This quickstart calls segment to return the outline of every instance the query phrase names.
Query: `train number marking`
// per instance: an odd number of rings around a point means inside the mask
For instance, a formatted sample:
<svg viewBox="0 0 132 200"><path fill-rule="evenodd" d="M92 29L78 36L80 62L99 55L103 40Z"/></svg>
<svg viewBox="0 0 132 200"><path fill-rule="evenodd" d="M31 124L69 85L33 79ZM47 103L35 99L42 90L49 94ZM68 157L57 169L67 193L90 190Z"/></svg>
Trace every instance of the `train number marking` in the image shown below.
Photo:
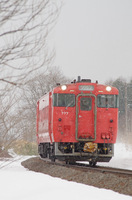
<svg viewBox="0 0 132 200"><path fill-rule="evenodd" d="M62 111L62 115L68 115L69 113L65 111Z"/></svg>

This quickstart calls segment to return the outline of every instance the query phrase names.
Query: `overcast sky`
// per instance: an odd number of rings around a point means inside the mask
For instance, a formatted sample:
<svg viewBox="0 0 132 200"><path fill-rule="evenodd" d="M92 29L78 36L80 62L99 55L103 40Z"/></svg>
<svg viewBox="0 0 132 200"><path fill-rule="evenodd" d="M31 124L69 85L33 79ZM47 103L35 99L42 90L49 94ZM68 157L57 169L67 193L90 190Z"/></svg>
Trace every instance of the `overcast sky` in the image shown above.
<svg viewBox="0 0 132 200"><path fill-rule="evenodd" d="M130 78L132 77L132 0L64 0L64 5L62 8L57 24L54 29L54 32L52 36L52 41L53 45L56 50L56 54L55 65L59 66L63 70L64 75L75 78L80 75L84 78L90 78L94 81L97 80L101 83L104 83L106 80L115 79L119 77Z"/></svg>

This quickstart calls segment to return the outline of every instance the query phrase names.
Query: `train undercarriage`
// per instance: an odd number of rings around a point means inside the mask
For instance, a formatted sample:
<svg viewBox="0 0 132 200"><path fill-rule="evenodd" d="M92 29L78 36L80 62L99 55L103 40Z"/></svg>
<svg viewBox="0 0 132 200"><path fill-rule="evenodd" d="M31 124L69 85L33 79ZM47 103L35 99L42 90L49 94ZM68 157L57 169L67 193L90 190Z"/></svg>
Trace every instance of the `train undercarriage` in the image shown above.
<svg viewBox="0 0 132 200"><path fill-rule="evenodd" d="M95 166L97 162L109 162L112 157L114 154L114 145L109 143L98 143L98 144L90 142L86 142L70 143L65 143L59 142L61 143L51 143L53 144L47 143L40 143L38 147L38 152L41 158L48 158L55 162L56 159L63 161L64 161L67 163L74 163L77 161L88 161L90 165L91 166Z"/></svg>

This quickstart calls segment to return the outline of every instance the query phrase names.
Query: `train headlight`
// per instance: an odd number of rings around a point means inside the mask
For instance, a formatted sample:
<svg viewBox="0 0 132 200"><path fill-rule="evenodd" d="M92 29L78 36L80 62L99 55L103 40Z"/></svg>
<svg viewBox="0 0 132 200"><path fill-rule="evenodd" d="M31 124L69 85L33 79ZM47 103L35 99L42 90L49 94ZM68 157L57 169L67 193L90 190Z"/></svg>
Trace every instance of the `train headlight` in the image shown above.
<svg viewBox="0 0 132 200"><path fill-rule="evenodd" d="M107 86L106 89L106 91L110 92L112 89L110 86Z"/></svg>
<svg viewBox="0 0 132 200"><path fill-rule="evenodd" d="M67 86L66 85L62 85L61 88L63 91L67 89Z"/></svg>

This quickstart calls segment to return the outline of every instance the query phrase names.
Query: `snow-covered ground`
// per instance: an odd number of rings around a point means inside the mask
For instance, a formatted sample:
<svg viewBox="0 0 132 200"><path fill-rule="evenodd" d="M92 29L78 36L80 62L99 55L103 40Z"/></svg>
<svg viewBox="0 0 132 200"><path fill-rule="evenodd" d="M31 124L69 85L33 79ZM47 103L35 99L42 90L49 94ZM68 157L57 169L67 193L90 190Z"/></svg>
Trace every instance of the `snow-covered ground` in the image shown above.
<svg viewBox="0 0 132 200"><path fill-rule="evenodd" d="M83 199L102 200L132 200L131 196L124 195L114 192L110 190L102 189L77 183L71 182L39 173L36 173L28 170L21 166L21 161L26 159L29 157L21 157L15 156L15 158L4 161L0 161L0 200L52 200L68 200L72 199L79 200ZM115 157L106 165L123 168L132 169L132 150L126 150L125 146L121 144L117 144L115 147ZM103 163L99 165L104 165Z"/></svg>

